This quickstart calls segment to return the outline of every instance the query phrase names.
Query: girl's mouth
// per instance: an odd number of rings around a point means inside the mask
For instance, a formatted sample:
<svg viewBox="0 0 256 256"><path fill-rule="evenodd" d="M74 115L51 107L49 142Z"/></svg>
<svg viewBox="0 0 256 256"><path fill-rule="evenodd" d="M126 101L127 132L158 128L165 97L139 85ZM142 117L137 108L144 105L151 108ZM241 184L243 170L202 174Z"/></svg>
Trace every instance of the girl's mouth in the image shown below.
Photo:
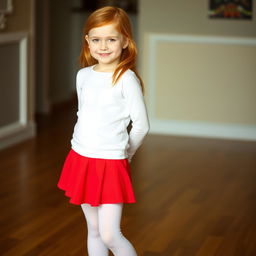
<svg viewBox="0 0 256 256"><path fill-rule="evenodd" d="M107 57L111 54L109 53L100 53L98 54L102 57Z"/></svg>

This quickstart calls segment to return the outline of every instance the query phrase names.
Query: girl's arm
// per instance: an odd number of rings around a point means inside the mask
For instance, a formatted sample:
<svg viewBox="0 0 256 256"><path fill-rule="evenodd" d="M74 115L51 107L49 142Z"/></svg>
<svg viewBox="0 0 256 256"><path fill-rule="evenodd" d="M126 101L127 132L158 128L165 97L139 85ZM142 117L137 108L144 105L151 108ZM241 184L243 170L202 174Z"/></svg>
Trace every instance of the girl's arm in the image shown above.
<svg viewBox="0 0 256 256"><path fill-rule="evenodd" d="M141 87L138 79L135 74L132 72L127 75L123 81L123 93L127 103L127 109L129 113L132 123L132 127L129 134L129 140L128 142L129 146L127 150L128 158L130 162L132 158L136 151L142 143L144 138L149 130L149 122L147 112Z"/></svg>

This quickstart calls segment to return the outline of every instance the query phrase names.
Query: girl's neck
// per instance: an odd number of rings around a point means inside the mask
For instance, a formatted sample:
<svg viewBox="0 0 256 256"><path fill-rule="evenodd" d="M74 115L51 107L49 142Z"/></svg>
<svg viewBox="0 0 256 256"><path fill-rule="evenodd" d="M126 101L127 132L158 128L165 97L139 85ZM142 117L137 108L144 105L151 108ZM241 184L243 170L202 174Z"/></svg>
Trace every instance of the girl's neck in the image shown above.
<svg viewBox="0 0 256 256"><path fill-rule="evenodd" d="M109 72L114 72L117 66L118 65L109 65L95 64L93 68L95 71L102 72L107 72L111 73Z"/></svg>

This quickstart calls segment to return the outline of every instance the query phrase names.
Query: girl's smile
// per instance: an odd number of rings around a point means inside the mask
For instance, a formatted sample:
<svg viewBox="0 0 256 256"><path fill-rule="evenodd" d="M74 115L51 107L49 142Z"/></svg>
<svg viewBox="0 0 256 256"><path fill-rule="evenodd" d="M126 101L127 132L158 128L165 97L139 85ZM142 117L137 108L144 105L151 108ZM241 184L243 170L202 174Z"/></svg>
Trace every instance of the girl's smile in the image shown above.
<svg viewBox="0 0 256 256"><path fill-rule="evenodd" d="M112 53L100 53L98 54L102 57L107 57Z"/></svg>
<svg viewBox="0 0 256 256"><path fill-rule="evenodd" d="M122 52L128 45L128 40L120 33L116 29L114 24L111 24L99 27L91 29L86 37L85 37L89 45L90 53L98 62L98 70L103 69L114 70L119 63Z"/></svg>

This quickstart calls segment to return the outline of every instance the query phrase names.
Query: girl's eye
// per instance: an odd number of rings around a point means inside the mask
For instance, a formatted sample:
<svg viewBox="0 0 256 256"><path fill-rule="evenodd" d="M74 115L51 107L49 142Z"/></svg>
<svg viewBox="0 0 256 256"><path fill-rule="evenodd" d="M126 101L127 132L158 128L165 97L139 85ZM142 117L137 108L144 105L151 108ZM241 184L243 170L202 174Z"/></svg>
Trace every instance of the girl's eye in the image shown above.
<svg viewBox="0 0 256 256"><path fill-rule="evenodd" d="M117 40L113 38L108 40L111 42L115 42Z"/></svg>
<svg viewBox="0 0 256 256"><path fill-rule="evenodd" d="M99 42L99 39L92 39L92 42L96 43Z"/></svg>

